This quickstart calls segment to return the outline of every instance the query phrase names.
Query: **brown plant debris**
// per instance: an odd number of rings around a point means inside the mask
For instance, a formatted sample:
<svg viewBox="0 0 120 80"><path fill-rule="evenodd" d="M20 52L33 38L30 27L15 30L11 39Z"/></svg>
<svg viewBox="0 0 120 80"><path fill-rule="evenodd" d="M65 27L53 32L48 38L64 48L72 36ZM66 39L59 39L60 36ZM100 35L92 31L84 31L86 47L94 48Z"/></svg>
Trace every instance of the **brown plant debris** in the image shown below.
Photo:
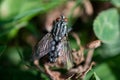
<svg viewBox="0 0 120 80"><path fill-rule="evenodd" d="M50 78L50 79L55 80L76 80L80 79L83 80L83 79L87 73L88 72L91 70L93 65L95 65L95 62L92 61L92 57L94 52L94 49L100 46L101 42L100 40L96 40L89 43L85 46L83 46L80 44L80 40L79 36L75 33L72 33L72 36L76 39L76 43L77 42L79 47L80 47L78 51L77 52L74 48L72 51L72 56L73 62L74 64L72 68L68 69L65 70L67 70L65 74L64 74L59 71L52 69L54 67L61 69L63 69L64 66L63 65L60 59L58 59L56 63L52 63L48 62L45 58L44 61L40 60L40 62L43 62L44 66L44 71ZM40 71L43 71L43 70L41 70L39 63L39 61L37 60L35 61L34 62L34 63ZM86 58L84 55L84 50L87 49L88 49L88 52Z"/></svg>

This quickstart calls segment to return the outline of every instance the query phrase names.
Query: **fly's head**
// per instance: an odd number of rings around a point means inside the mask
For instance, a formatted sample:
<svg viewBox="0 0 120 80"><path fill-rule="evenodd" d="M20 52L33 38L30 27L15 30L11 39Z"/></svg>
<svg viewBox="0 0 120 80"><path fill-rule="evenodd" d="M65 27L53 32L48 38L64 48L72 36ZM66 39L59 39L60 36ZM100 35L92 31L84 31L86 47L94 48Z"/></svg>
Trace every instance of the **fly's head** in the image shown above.
<svg viewBox="0 0 120 80"><path fill-rule="evenodd" d="M53 24L53 28L51 32L51 34L52 34L54 39L56 40L54 41L59 41L67 34L68 34L69 31L68 30L67 25L68 27L67 22L67 18L66 17L62 15L63 16L61 16L55 20Z"/></svg>

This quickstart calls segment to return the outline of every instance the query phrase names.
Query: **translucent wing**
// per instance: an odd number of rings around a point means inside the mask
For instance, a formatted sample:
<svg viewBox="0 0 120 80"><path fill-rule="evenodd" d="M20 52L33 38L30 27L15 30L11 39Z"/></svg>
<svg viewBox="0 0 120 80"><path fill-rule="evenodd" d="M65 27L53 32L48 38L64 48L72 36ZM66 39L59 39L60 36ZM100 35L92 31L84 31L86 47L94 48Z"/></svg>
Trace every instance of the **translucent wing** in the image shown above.
<svg viewBox="0 0 120 80"><path fill-rule="evenodd" d="M51 51L51 48L52 44L51 43L53 40L51 33L47 33L38 43L35 47L33 51L33 60L39 59L44 56L49 52Z"/></svg>
<svg viewBox="0 0 120 80"><path fill-rule="evenodd" d="M72 54L71 56L72 51L70 47L69 40L68 42L66 35L59 44L58 47L60 47L59 53L61 61L64 65L64 67L66 67L68 69L72 67Z"/></svg>

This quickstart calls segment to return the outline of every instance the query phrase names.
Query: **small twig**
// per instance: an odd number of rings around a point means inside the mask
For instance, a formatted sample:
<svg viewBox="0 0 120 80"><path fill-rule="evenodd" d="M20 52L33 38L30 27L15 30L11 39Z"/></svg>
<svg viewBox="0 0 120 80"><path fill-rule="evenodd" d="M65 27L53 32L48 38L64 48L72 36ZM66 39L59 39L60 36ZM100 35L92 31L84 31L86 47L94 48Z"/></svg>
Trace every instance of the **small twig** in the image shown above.
<svg viewBox="0 0 120 80"><path fill-rule="evenodd" d="M79 37L75 32L72 32L71 34L75 39L77 43L77 45L81 48L82 47L80 38Z"/></svg>
<svg viewBox="0 0 120 80"><path fill-rule="evenodd" d="M78 67L70 69L67 73L68 77L67 75L68 78L66 79L71 78L75 78L76 74L82 73L83 71L83 67L84 66L80 65Z"/></svg>
<svg viewBox="0 0 120 80"><path fill-rule="evenodd" d="M88 52L85 62L84 69L85 70L88 68L92 59L93 54L94 50L95 49L90 49Z"/></svg>
<svg viewBox="0 0 120 80"><path fill-rule="evenodd" d="M34 63L34 64L39 71L44 72L45 72L44 69L39 66L39 60L35 60Z"/></svg>
<svg viewBox="0 0 120 80"><path fill-rule="evenodd" d="M83 80L86 74L91 70L93 65L95 65L95 62L92 62L88 68L77 76L76 77L77 80L79 77Z"/></svg>
<svg viewBox="0 0 120 80"><path fill-rule="evenodd" d="M75 58L77 60L76 63L76 64L80 64L84 59L83 52L84 52L84 48L81 44L81 41L78 35L74 32L71 33L71 34L75 39L77 43L78 47L79 45L80 50L76 51L73 51L77 53L73 54ZM77 57L75 57L75 56L76 56ZM79 61L78 62L78 60L79 60Z"/></svg>
<svg viewBox="0 0 120 80"><path fill-rule="evenodd" d="M78 51L80 55L81 53L81 58L80 63L84 61L84 47L81 47L79 51Z"/></svg>
<svg viewBox="0 0 120 80"><path fill-rule="evenodd" d="M101 41L100 40L96 40L91 42L85 47L90 49L89 50L86 58L86 59L84 67L84 70L86 70L89 66L93 56L94 50L96 48L100 46L101 45Z"/></svg>
<svg viewBox="0 0 120 80"><path fill-rule="evenodd" d="M55 80L65 80L65 78L61 76L63 75L59 72L50 70L49 67L52 65L48 63L47 63L45 64L44 65L46 72L50 77L50 79Z"/></svg>

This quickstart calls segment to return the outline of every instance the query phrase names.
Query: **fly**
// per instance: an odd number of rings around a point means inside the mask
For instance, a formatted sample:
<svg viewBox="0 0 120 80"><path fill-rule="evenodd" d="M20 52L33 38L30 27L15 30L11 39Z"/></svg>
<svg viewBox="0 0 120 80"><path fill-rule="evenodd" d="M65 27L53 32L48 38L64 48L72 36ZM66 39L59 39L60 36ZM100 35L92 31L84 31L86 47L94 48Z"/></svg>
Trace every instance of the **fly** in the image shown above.
<svg viewBox="0 0 120 80"><path fill-rule="evenodd" d="M68 29L67 26L68 26L67 23L66 18L64 16L60 16L60 17L56 19L53 23L53 27L52 31L46 34L38 43L35 47L33 53L34 53L33 56L33 60L38 60L46 55L50 56L49 57L49 61L52 63L56 62L56 61L58 57L62 57L63 58L63 62L65 62L69 59L70 55L70 48L67 38L68 38L68 34L71 30L72 29Z"/></svg>

